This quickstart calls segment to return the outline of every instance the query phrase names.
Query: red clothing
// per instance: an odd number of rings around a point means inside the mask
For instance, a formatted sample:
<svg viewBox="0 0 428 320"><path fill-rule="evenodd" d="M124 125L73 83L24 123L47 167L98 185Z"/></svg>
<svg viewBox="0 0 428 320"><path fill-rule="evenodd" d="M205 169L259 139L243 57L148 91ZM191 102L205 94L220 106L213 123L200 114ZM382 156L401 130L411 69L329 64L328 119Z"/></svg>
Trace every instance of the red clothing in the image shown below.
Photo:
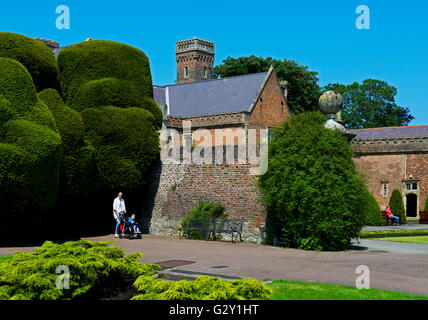
<svg viewBox="0 0 428 320"><path fill-rule="evenodd" d="M393 213L392 212L388 207L385 211L388 216L389 217L393 216Z"/></svg>

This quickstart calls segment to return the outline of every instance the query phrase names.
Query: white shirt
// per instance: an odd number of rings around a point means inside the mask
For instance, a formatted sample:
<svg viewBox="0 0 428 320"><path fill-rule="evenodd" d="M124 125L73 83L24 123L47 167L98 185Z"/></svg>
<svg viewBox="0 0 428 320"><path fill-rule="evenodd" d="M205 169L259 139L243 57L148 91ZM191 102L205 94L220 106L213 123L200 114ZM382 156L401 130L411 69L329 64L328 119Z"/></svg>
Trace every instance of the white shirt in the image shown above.
<svg viewBox="0 0 428 320"><path fill-rule="evenodd" d="M119 213L125 210L125 202L123 198L121 199L119 199L118 197L114 199L113 206L113 214L115 219L117 219Z"/></svg>

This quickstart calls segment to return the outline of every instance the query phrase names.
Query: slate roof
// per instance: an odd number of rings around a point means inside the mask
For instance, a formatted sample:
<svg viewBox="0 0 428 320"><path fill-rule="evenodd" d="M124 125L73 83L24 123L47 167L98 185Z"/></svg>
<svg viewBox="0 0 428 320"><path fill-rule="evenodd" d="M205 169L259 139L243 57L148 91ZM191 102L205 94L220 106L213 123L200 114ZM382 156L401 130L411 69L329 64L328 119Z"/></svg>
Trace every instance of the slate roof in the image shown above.
<svg viewBox="0 0 428 320"><path fill-rule="evenodd" d="M249 111L253 103L258 96L261 89L269 72L258 73L245 75L205 81L163 86L154 86L154 98L159 105L164 104L168 104L170 116L181 117L186 117L238 112Z"/></svg>
<svg viewBox="0 0 428 320"><path fill-rule="evenodd" d="M357 135L355 139L369 139L392 138L397 138L402 137L400 138L413 137L428 137L428 125L421 125L417 126L411 126L395 127L373 128L349 130L349 132Z"/></svg>

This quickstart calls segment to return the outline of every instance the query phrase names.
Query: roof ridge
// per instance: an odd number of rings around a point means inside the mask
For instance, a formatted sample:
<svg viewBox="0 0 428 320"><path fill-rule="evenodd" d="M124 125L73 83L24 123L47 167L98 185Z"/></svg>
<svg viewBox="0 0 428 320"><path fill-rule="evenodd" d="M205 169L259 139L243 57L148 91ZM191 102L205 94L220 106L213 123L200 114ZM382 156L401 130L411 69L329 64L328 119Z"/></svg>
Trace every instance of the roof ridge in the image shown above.
<svg viewBox="0 0 428 320"><path fill-rule="evenodd" d="M398 126L382 127L370 128L352 129L347 130L349 131L358 131L373 130L390 129L407 128L427 127L428 127L428 125L415 125L413 126Z"/></svg>
<svg viewBox="0 0 428 320"><path fill-rule="evenodd" d="M163 85L165 86L154 85L152 86L163 87L181 86L184 85L192 85L196 84L205 83L211 82L225 80L234 78L233 79L244 77L246 77L264 74L265 75L269 72L267 71L264 72L261 72L245 74L241 75L234 76L222 78L213 79L197 81L193 82L183 83L177 84Z"/></svg>

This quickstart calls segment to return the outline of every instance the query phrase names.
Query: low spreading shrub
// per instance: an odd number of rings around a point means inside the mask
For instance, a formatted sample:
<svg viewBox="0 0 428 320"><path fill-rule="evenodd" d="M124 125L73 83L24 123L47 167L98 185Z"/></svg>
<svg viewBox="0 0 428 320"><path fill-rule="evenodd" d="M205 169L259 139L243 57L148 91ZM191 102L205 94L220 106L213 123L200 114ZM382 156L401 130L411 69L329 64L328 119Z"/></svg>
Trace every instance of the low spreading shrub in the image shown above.
<svg viewBox="0 0 428 320"><path fill-rule="evenodd" d="M129 290L136 279L140 276L150 276L154 274L161 268L157 265L140 263L138 260L143 254L136 253L125 256L124 252L120 247L108 246L109 242L95 242L80 240L80 241L57 244L48 241L33 253L18 252L12 259L0 264L0 300L59 300L82 299L101 299L117 294L117 289ZM65 267L69 270L69 289L56 286L59 282L62 286L66 286L65 279L59 277L64 273Z"/></svg>
<svg viewBox="0 0 428 320"><path fill-rule="evenodd" d="M206 276L199 276L196 280L190 281L183 280L175 282L171 282L160 279L154 279L151 277L141 276L134 282L134 287L142 293L132 298L132 300L268 300L273 293L272 289L268 287L261 281L250 279L243 279L232 281L223 280Z"/></svg>

